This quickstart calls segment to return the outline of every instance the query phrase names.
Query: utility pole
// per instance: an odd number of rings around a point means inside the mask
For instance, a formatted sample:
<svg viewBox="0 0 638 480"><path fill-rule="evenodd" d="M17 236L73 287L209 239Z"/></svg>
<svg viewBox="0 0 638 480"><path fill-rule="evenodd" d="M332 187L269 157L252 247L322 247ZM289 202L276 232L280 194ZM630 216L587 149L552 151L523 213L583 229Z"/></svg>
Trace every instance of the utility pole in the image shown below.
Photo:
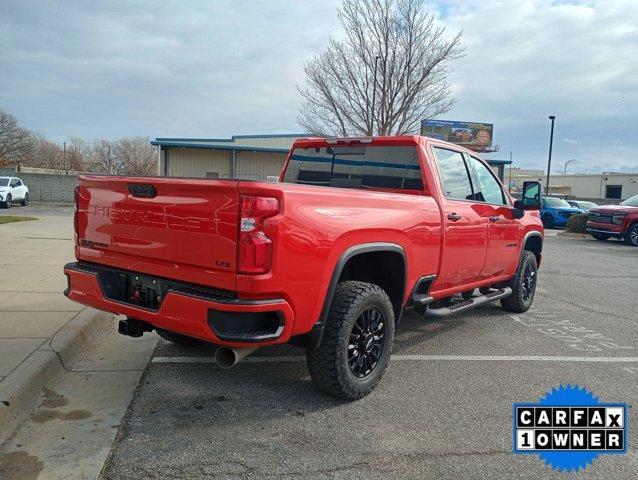
<svg viewBox="0 0 638 480"><path fill-rule="evenodd" d="M374 137L375 110L376 102L376 92L377 74L378 62L381 56L377 55L375 58L374 64L373 83L372 106L372 118L371 133Z"/></svg>
<svg viewBox="0 0 638 480"><path fill-rule="evenodd" d="M508 192L512 193L511 192L512 180L512 151L510 151L509 162L510 160L509 167L509 173Z"/></svg>
<svg viewBox="0 0 638 480"><path fill-rule="evenodd" d="M555 120L556 116L551 114L548 118L551 120L551 131L550 136L549 153L548 160L547 175L546 182L545 195L548 195L549 191L550 172L551 168L552 149L553 145L554 125Z"/></svg>

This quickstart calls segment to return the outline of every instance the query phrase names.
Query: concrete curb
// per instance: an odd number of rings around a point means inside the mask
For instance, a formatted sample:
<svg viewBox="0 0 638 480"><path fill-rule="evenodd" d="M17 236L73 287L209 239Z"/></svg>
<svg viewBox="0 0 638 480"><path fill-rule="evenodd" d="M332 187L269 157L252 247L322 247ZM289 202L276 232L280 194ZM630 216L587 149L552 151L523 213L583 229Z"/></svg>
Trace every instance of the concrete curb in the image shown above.
<svg viewBox="0 0 638 480"><path fill-rule="evenodd" d="M560 236L572 238L583 238L581 239L591 238L590 234L575 233L564 231L557 233L557 236Z"/></svg>
<svg viewBox="0 0 638 480"><path fill-rule="evenodd" d="M37 349L18 367L5 378L0 385L0 445L6 441L13 433L22 420L26 418L35 408L39 403L44 386L58 375L63 374L66 368L66 360L72 357L101 325L107 322L112 322L114 315L85 307L56 334Z"/></svg>

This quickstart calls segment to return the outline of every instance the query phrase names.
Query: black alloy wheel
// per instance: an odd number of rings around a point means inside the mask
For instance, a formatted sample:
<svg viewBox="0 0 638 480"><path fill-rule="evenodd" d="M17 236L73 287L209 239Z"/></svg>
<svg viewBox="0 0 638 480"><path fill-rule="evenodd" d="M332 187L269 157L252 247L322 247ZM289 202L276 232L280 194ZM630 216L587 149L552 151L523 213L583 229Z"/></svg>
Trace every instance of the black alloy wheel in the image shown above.
<svg viewBox="0 0 638 480"><path fill-rule="evenodd" d="M357 319L353 325L349 338L348 351L348 364L351 371L357 378L364 378L370 375L377 366L383 352L385 342L384 338L385 334L385 319L381 311L377 308L373 306L361 312Z"/></svg>
<svg viewBox="0 0 638 480"><path fill-rule="evenodd" d="M533 294L535 289L536 279L536 267L529 262L525 267L523 274L521 289L522 297L526 303Z"/></svg>

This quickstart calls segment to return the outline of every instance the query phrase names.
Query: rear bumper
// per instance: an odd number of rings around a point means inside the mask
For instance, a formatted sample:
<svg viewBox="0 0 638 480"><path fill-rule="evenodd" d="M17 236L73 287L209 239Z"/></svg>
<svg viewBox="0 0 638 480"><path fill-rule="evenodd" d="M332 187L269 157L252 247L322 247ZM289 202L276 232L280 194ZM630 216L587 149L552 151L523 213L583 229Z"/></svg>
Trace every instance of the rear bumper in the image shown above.
<svg viewBox="0 0 638 480"><path fill-rule="evenodd" d="M157 308L148 308L128 302L121 295L114 296L109 274L123 274L120 270L80 263L69 263L64 268L64 272L67 277L68 287L64 293L69 299L88 306L145 321L155 327L197 338L221 345L239 347L285 343L290 339L294 318L292 308L284 299L251 300L233 298L228 295L222 298L198 288L168 288Z"/></svg>

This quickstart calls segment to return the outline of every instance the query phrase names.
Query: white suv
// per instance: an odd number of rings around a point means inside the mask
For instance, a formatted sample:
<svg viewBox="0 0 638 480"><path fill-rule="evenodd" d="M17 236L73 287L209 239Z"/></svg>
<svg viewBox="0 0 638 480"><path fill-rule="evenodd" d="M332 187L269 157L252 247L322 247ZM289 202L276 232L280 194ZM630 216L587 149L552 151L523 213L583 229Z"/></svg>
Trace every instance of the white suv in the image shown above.
<svg viewBox="0 0 638 480"><path fill-rule="evenodd" d="M12 203L18 202L23 206L28 205L29 197L29 192L28 188L19 178L13 177L0 177L0 206L6 208L10 208Z"/></svg>

